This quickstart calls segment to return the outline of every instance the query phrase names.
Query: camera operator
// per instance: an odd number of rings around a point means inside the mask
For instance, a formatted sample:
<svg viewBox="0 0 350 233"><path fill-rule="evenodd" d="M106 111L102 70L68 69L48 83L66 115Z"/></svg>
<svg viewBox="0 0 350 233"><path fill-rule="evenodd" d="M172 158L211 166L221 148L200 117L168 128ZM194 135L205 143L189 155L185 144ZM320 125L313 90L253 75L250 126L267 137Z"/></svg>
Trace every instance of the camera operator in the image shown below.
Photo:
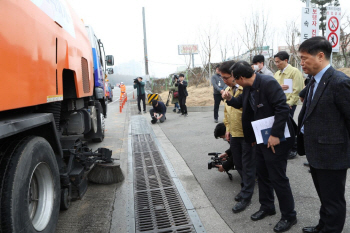
<svg viewBox="0 0 350 233"><path fill-rule="evenodd" d="M186 117L188 116L186 103L186 99L188 95L187 88L187 81L184 80L184 74L179 74L179 78L178 82L175 83L175 86L178 87L178 97L182 114L180 115Z"/></svg>
<svg viewBox="0 0 350 233"><path fill-rule="evenodd" d="M159 120L161 124L162 123L166 120L166 111L167 109L164 103L160 101L156 100L152 100L152 103L153 109L150 110L150 114L152 119L151 122L153 124L154 124Z"/></svg>
<svg viewBox="0 0 350 233"><path fill-rule="evenodd" d="M234 169L234 165L233 158L230 147L228 150L227 150L219 156L222 160L222 161L226 161L221 165L216 165L216 167L218 167L219 172L224 172L224 171L228 172L230 169ZM226 126L223 124L225 123L220 123L216 125L214 132L214 137L218 139L219 138L221 138L229 142L226 138Z"/></svg>
<svg viewBox="0 0 350 233"><path fill-rule="evenodd" d="M141 114L141 107L140 103L142 99L143 102L143 112L146 113L145 93L145 92L144 88L145 84L142 80L142 77L137 77L139 78L134 79L134 89L137 89L137 98L139 114Z"/></svg>
<svg viewBox="0 0 350 233"><path fill-rule="evenodd" d="M174 106L173 112L177 113L176 112L176 109L178 109L178 114L181 113L180 107L178 101L179 103L178 96L178 87L174 85L178 82L178 76L176 75L174 75L172 83L172 87L169 88L169 91L172 92L171 95L172 99L171 97L171 103L175 105Z"/></svg>

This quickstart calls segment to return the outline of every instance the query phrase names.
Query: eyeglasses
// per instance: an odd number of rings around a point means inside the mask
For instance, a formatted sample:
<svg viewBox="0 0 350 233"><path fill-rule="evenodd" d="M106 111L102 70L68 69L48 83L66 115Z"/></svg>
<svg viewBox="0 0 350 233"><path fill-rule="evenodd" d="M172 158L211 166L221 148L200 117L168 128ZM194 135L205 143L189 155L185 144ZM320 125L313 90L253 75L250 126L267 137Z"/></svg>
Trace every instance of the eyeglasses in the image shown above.
<svg viewBox="0 0 350 233"><path fill-rule="evenodd" d="M232 76L231 75L227 77L223 76L222 77L223 80L227 80L231 78Z"/></svg>

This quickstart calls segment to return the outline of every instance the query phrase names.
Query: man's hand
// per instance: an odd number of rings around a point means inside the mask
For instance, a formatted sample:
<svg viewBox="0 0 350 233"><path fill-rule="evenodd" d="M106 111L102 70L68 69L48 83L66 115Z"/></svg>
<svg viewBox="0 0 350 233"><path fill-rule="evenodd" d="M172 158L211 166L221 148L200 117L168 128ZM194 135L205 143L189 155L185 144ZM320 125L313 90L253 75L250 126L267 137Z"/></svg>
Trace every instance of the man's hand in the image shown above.
<svg viewBox="0 0 350 233"><path fill-rule="evenodd" d="M162 114L158 116L157 119L160 120L163 115L164 114Z"/></svg>
<svg viewBox="0 0 350 233"><path fill-rule="evenodd" d="M224 91L222 94L222 98L226 100L231 100L232 96L228 91Z"/></svg>
<svg viewBox="0 0 350 233"><path fill-rule="evenodd" d="M220 157L222 161L226 161L226 158L229 156L225 153L223 153L219 155L219 159Z"/></svg>
<svg viewBox="0 0 350 233"><path fill-rule="evenodd" d="M284 90L288 90L289 86L287 85L283 85L285 84L281 85L282 89Z"/></svg>
<svg viewBox="0 0 350 233"><path fill-rule="evenodd" d="M291 110L292 108L292 106L288 105Z"/></svg>
<svg viewBox="0 0 350 233"><path fill-rule="evenodd" d="M225 134L225 138L229 143L230 139L230 134L231 133L227 132Z"/></svg>
<svg viewBox="0 0 350 233"><path fill-rule="evenodd" d="M300 101L303 102L304 102L304 98L300 97Z"/></svg>
<svg viewBox="0 0 350 233"><path fill-rule="evenodd" d="M250 144L252 145L250 146L254 147L256 144L256 142L254 142Z"/></svg>
<svg viewBox="0 0 350 233"><path fill-rule="evenodd" d="M224 91L225 90L220 90L220 94L222 95Z"/></svg>
<svg viewBox="0 0 350 233"><path fill-rule="evenodd" d="M275 146L280 144L280 139L277 137L275 137L271 135L270 136L268 140L267 148L270 148L271 147L273 153L275 153L274 145Z"/></svg>
<svg viewBox="0 0 350 233"><path fill-rule="evenodd" d="M157 113L154 113L154 117L156 117Z"/></svg>
<svg viewBox="0 0 350 233"><path fill-rule="evenodd" d="M225 170L222 165L216 165L217 168L218 166L218 171L220 172L224 172Z"/></svg>

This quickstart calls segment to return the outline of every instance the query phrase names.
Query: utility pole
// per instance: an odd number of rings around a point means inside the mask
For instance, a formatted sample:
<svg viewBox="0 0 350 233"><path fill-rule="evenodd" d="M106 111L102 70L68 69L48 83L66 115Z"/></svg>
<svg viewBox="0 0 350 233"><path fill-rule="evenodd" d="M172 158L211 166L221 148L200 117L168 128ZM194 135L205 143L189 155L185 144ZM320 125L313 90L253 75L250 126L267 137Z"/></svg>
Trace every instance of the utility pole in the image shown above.
<svg viewBox="0 0 350 233"><path fill-rule="evenodd" d="M195 54L191 53L192 63L192 69L194 69L194 55Z"/></svg>
<svg viewBox="0 0 350 233"><path fill-rule="evenodd" d="M145 71L146 75L149 75L148 66L148 61L147 46L146 35L146 31L145 14L145 10L143 6L142 10L143 16L143 23L144 39L144 48L145 64Z"/></svg>

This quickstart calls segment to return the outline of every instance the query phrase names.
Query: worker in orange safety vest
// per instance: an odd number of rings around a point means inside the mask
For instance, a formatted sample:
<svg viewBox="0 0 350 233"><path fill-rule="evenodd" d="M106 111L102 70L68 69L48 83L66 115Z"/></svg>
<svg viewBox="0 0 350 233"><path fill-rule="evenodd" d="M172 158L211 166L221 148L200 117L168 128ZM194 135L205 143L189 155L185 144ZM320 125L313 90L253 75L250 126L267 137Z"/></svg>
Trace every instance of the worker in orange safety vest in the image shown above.
<svg viewBox="0 0 350 233"><path fill-rule="evenodd" d="M120 87L121 92L120 95L120 99L122 99L122 97L125 93L126 91L126 87L123 82L121 82L119 87Z"/></svg>

